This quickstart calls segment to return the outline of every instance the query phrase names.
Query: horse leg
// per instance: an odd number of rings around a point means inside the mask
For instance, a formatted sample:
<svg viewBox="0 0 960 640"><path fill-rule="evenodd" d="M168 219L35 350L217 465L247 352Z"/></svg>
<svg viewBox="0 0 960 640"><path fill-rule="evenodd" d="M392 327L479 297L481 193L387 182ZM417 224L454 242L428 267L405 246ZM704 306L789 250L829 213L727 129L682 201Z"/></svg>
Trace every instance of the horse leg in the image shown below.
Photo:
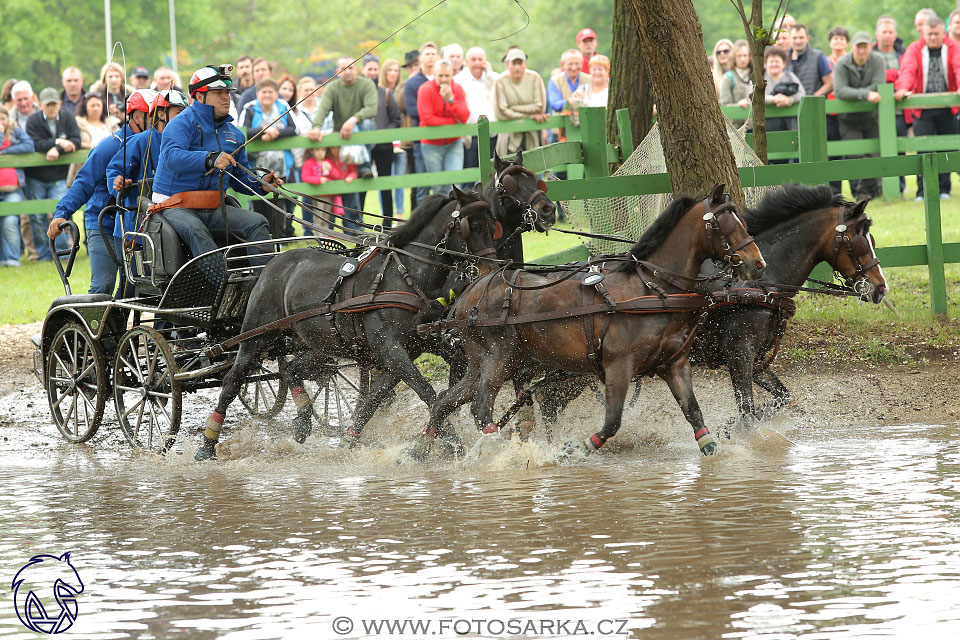
<svg viewBox="0 0 960 640"><path fill-rule="evenodd" d="M533 407L533 399L529 398L520 407L515 417L517 421L519 437L524 441L528 439L530 433L535 426L535 415ZM515 394L519 398L525 389L531 382L537 373L537 369L531 365L526 365L512 378Z"/></svg>
<svg viewBox="0 0 960 640"><path fill-rule="evenodd" d="M694 436L703 455L710 455L717 453L718 445L704 422L702 414L693 391L690 365L688 358L684 356L674 360L664 372L658 374L666 382L687 420L692 426L694 430Z"/></svg>
<svg viewBox="0 0 960 640"><path fill-rule="evenodd" d="M493 419L493 411L496 398L503 384L515 374L517 368L508 366L503 355L505 349L495 348L481 361L476 391L471 407L471 411L478 429L485 435L498 433L498 428Z"/></svg>
<svg viewBox="0 0 960 640"><path fill-rule="evenodd" d="M427 425L419 435L416 443L405 453L414 460L423 461L429 453L435 439L439 437L447 453L455 457L461 457L463 449L458 437L452 430L448 430L444 427L447 418L459 407L473 399L479 376L479 370L475 367L468 367L456 385L439 394L431 409L430 418Z"/></svg>
<svg viewBox="0 0 960 640"><path fill-rule="evenodd" d="M753 379L757 384L767 391L773 396L772 400L764 405L761 409L761 419L780 410L789 404L791 399L791 395L789 390L770 367L765 368L767 369L753 375Z"/></svg>
<svg viewBox="0 0 960 640"><path fill-rule="evenodd" d="M279 334L266 334L241 343L235 362L224 378L216 408L208 418L206 422L202 443L195 453L195 460L204 461L215 457L215 447L219 439L220 433L227 409L239 393L241 385L256 361L277 338Z"/></svg>
<svg viewBox="0 0 960 640"><path fill-rule="evenodd" d="M310 398L304 387L304 379L310 377L314 378L320 386L324 386L332 373L329 363L324 362L322 356L307 352L299 355L292 361L284 365L281 372L297 408L297 414L293 422L294 439L299 443L303 443L312 431L312 420L314 409ZM319 378L316 371L320 371Z"/></svg>
<svg viewBox="0 0 960 640"><path fill-rule="evenodd" d="M753 426L755 415L755 408L752 378L755 354L751 344L740 344L727 356L727 364L739 413L739 426L748 428Z"/></svg>
<svg viewBox="0 0 960 640"><path fill-rule="evenodd" d="M352 447L356 445L363 429L381 405L393 392L396 385L400 380L395 374L383 370L375 379L369 392L362 400L353 416L353 425L345 429L341 439L341 447Z"/></svg>
<svg viewBox="0 0 960 640"><path fill-rule="evenodd" d="M602 429L580 442L578 448L584 455L588 455L602 447L606 441L617 433L622 423L622 415L627 393L632 376L626 361L614 361L604 365L604 383L605 417ZM575 447L568 445L565 450L570 451Z"/></svg>

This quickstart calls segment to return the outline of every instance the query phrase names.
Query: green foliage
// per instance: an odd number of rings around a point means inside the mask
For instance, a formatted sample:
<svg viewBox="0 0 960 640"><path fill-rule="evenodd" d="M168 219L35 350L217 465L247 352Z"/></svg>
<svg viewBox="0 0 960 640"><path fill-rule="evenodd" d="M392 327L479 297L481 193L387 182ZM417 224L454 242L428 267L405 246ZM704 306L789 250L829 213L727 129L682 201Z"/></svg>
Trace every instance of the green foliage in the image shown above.
<svg viewBox="0 0 960 640"><path fill-rule="evenodd" d="M905 0L887 0L881 3L870 0L846 0L842 2L828 3L821 0L790 0L788 13L800 23L807 25L811 35L811 46L830 52L826 33L835 26L843 26L853 34L860 29L874 34L876 20L882 13L895 18L898 24L898 35L908 44L918 38L913 23L915 12L922 7L930 7L945 20L949 13L957 7L956 0L931 0L921 3ZM728 0L694 0L694 5L698 13L702 27L706 49L712 52L713 45L720 37L735 40L744 37L744 28L737 11ZM769 29L773 14L779 3L775 0L767 0L763 3L764 13L764 26ZM750 0L743 0L749 18Z"/></svg>
<svg viewBox="0 0 960 640"><path fill-rule="evenodd" d="M318 62L344 55L358 55L436 4L436 0L419 0L407 3L361 0L343 0L334 5L298 0L176 0L179 71L184 77L203 64L233 61L242 54L262 55L278 64L278 68L298 75L316 68ZM526 18L516 0L489 0L480 4L466 0L448 0L377 48L381 58L403 59L403 52L417 48L425 41L435 41L440 47L457 41L465 48L482 45L496 68L508 44L520 45L528 54L530 68L546 74L559 64L559 57L564 49L575 47L575 33L586 25L598 32L600 52L610 52L613 0L520 0L531 21L525 29ZM4 38L0 38L0 59L5 60L3 76L29 79L35 86L59 86L59 74L66 65L81 67L88 87L105 60L103 0L5 0L2 13ZM134 66L169 66L170 44L167 2L112 2L112 37L125 45L128 74Z"/></svg>

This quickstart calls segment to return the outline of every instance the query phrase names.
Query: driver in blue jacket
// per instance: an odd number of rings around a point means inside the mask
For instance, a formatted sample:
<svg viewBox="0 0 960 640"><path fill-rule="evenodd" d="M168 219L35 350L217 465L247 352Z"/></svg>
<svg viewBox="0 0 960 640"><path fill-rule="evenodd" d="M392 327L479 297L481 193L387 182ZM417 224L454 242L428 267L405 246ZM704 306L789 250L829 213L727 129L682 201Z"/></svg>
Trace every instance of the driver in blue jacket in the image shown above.
<svg viewBox="0 0 960 640"><path fill-rule="evenodd" d="M229 114L233 84L230 74L232 65L202 67L194 73L189 84L189 91L194 102L167 125L163 133L159 160L154 179L151 211L163 211L166 219L188 246L194 257L218 248L213 232L225 238L228 233L249 242L270 240L267 220L259 213L222 204L222 189L233 188L240 193L265 194L261 184L239 168L249 168L246 149L238 150L245 139L243 131L233 125ZM279 186L283 182L271 172L262 178L272 186ZM252 247L249 254L261 253L264 249Z"/></svg>
<svg viewBox="0 0 960 640"><path fill-rule="evenodd" d="M113 215L105 216L102 224L107 236L102 238L98 219L101 210L112 202L106 178L107 165L117 152L122 151L125 139L128 143L135 135L147 129L151 105L156 95L155 91L148 89L139 89L131 94L127 101L127 123L123 128L104 139L91 151L69 190L58 203L52 220L47 231L48 238L55 238L62 232L58 227L64 219L68 219L85 204L84 226L90 260L91 278L89 293L113 294L116 283L118 268L109 254L105 242L111 242L117 259L120 255L120 241L112 236L115 222Z"/></svg>

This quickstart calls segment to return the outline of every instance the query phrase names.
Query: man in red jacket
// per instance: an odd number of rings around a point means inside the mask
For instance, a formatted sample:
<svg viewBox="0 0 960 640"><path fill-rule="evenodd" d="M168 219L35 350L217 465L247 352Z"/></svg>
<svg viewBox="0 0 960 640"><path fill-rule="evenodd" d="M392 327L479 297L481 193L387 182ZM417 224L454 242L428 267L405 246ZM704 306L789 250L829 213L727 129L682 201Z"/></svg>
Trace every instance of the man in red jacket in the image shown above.
<svg viewBox="0 0 960 640"><path fill-rule="evenodd" d="M926 93L960 92L960 44L946 38L945 25L941 18L935 16L927 19L923 29L923 39L912 43L907 49L900 61L900 73L895 83L895 97L898 101L913 94ZM952 134L957 134L957 122L955 116L958 110L954 107L904 111L907 122L913 121L914 131L917 136ZM950 198L950 173L940 173L939 178L940 199ZM922 201L922 180L918 178L917 201Z"/></svg>
<svg viewBox="0 0 960 640"><path fill-rule="evenodd" d="M417 102L421 127L466 123L469 115L464 89L453 81L453 70L451 62L445 59L436 63L434 71L434 79L425 83L418 89ZM421 148L427 172L454 171L463 169L464 151L460 136L452 138L430 139L422 140ZM445 194L451 190L451 184L435 186L433 192Z"/></svg>

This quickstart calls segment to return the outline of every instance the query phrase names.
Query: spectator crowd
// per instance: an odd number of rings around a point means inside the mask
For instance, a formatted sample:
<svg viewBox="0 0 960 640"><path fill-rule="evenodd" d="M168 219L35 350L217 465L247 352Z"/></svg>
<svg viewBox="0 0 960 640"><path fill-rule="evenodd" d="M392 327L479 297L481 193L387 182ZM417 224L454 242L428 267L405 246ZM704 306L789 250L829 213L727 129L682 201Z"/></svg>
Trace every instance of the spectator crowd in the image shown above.
<svg viewBox="0 0 960 640"><path fill-rule="evenodd" d="M347 56L337 61L337 77L318 89L319 79L311 75L300 77L279 70L265 57L242 56L235 61L230 116L250 136L266 141L298 135L317 141L335 131L344 144L330 147L251 153L252 162L294 182L321 184L335 179L348 183L373 177L478 168L478 138L425 136L420 140L361 145L348 143L354 132L410 127L428 127L476 122L481 115L493 121L532 118L542 123L552 114L568 114L575 118L581 106L606 106L611 61L597 52L597 34L590 28L581 29L546 79L527 65L527 54L518 46L507 47L496 71L484 48L426 42L399 60L366 55L357 63ZM127 79L120 64L105 64L94 82L86 89L84 74L74 65L63 70L60 88L46 87L37 92L28 80L8 79L0 91L0 154L41 152L50 164L22 169L0 168L0 201L62 200L83 166L53 163L63 154L96 147L104 139L121 132L128 98L138 89L180 89L181 81L171 69L137 67ZM18 266L23 255L29 260L52 260L47 234L50 213L0 216L0 266ZM492 137L491 146L502 156L562 138L562 130L503 133ZM366 203L366 192L328 197L347 226L357 227ZM407 202L403 189L379 192L382 215L403 217ZM410 188L410 207L431 192L449 192L450 184ZM250 206L271 219L271 211L256 200ZM67 247L66 233L55 238L58 250ZM294 232L287 222L286 234Z"/></svg>
<svg viewBox="0 0 960 640"><path fill-rule="evenodd" d="M852 34L844 26L836 26L826 34L824 51L811 46L811 30L790 15L783 16L776 26L776 43L766 48L763 56L766 104L782 107L797 103L804 95L819 95L851 101L880 102L878 85L893 82L895 99L899 101L911 95L925 93L960 92L960 9L954 10L944 19L927 7L916 12L913 25L916 33L900 37L896 20L888 15L878 16L873 34L860 30ZM753 71L748 41L719 39L708 59L721 105L750 107L753 89ZM907 136L910 129L918 136L960 133L957 107L897 111L897 136ZM827 115L827 140L859 140L879 137L877 111ZM851 191L856 198L871 198L880 195L880 179L851 180ZM797 117L767 117L767 131L797 130ZM949 174L939 174L940 199L949 199L951 190ZM916 201L922 201L923 182L919 176ZM840 193L841 182L830 182L834 193ZM740 120L733 124L751 126L748 121ZM901 177L901 194L905 188Z"/></svg>

